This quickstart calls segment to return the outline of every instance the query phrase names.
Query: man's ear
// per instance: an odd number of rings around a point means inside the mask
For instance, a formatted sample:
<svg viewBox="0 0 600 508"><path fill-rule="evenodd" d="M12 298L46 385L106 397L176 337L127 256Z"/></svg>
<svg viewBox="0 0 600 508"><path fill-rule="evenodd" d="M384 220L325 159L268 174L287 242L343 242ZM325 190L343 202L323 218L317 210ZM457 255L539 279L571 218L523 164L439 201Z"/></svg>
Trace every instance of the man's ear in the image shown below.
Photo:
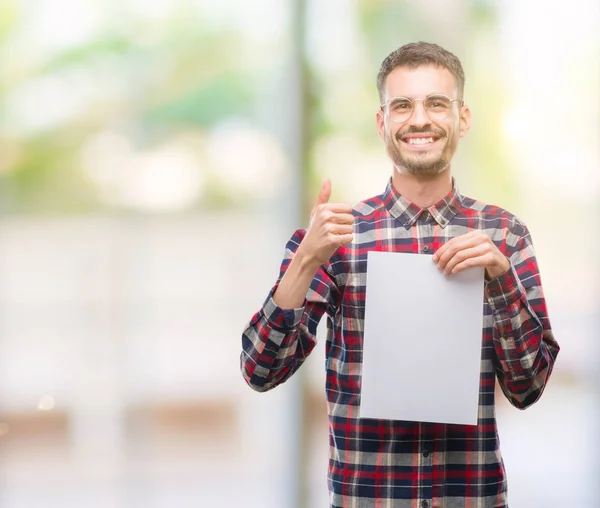
<svg viewBox="0 0 600 508"><path fill-rule="evenodd" d="M459 134L461 138L464 137L469 130L471 125L471 113L469 108L466 105L461 107L460 112L460 116L459 121L460 123Z"/></svg>
<svg viewBox="0 0 600 508"><path fill-rule="evenodd" d="M385 142L385 122L383 110L379 109L376 114L376 121L377 129L380 139Z"/></svg>

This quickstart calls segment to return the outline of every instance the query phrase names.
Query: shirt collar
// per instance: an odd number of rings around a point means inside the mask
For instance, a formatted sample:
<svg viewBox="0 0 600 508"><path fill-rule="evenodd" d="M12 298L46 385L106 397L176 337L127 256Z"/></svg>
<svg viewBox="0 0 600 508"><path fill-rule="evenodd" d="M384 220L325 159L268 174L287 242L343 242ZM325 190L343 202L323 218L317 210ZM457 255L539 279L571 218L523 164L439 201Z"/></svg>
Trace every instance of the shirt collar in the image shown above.
<svg viewBox="0 0 600 508"><path fill-rule="evenodd" d="M413 225L422 213L428 211L436 222L443 228L448 224L457 213L459 208L462 204L462 197L455 183L454 178L452 180L452 189L447 195L431 206L425 209L419 207L405 198L393 187L391 177L383 195L383 201L390 214L395 218L407 229Z"/></svg>

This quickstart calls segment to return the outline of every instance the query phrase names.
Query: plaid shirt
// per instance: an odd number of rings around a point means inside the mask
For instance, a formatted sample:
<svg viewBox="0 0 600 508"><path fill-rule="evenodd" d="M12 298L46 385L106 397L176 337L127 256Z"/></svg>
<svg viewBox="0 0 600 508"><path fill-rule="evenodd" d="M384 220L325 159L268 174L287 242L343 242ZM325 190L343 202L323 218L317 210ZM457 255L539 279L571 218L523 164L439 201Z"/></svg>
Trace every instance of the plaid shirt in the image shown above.
<svg viewBox="0 0 600 508"><path fill-rule="evenodd" d="M331 506L337 508L395 507L428 508L479 508L506 507L506 477L500 452L495 415L495 378L510 402L522 410L538 400L549 378L559 347L552 334L531 238L526 226L507 211L460 195L456 187L443 199L427 209L421 209L400 195L389 182L384 193L354 206L354 240L341 248L316 272L302 309L281 309L272 298L275 286L262 307L252 318L242 336L241 370L247 383L257 391L266 391L285 381L299 368L315 346L317 325L323 315L327 312L326 371L326 390L330 443L328 480ZM448 240L474 229L483 230L510 261L511 267L506 274L485 283L478 424L474 426L359 418L367 252L371 250L432 254ZM289 242L280 272L281 279L305 234L305 230L297 230Z"/></svg>

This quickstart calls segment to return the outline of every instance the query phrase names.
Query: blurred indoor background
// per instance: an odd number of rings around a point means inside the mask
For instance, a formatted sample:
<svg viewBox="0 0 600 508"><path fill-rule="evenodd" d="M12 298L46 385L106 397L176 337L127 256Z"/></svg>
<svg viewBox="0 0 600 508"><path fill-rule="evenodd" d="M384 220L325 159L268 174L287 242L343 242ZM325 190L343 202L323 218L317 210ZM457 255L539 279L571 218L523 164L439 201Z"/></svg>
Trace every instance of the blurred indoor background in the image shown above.
<svg viewBox="0 0 600 508"><path fill-rule="evenodd" d="M441 44L461 57L467 77L465 98L475 118L453 166L461 193L510 209L528 224L535 242L553 327L562 349L549 387L539 403L522 413L499 397L499 431L508 474L511 508L597 507L599 477L599 278L600 5L597 0L552 1L430 0L4 0L0 1L0 504L4 508L169 508L174 507L319 508L327 506L326 469L328 446L324 396L324 351L322 342L296 377L270 393L254 394L239 373L240 333L275 281L286 241L296 227L302 227L323 175L332 178L334 200L355 202L383 191L391 170L375 128L377 69L388 52L409 41L424 40Z"/></svg>

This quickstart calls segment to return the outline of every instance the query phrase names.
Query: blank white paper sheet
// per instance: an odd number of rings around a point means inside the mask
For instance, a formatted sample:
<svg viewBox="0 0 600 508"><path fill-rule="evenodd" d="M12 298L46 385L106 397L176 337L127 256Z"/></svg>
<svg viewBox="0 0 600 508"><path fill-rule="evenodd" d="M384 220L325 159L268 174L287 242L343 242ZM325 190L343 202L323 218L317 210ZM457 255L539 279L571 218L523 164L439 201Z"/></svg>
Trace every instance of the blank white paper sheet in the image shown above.
<svg viewBox="0 0 600 508"><path fill-rule="evenodd" d="M447 276L437 268L430 255L369 251L367 260L366 298L360 413L361 418L385 419L470 425L477 425L483 314L484 268L470 268L461 273Z"/></svg>

